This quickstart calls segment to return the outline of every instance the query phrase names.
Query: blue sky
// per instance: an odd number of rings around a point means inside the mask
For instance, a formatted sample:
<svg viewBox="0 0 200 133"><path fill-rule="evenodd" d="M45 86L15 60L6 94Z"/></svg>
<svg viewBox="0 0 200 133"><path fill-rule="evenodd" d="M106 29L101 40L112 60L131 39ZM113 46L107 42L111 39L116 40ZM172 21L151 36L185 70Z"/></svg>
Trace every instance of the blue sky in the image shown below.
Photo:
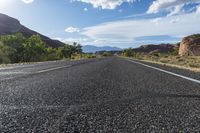
<svg viewBox="0 0 200 133"><path fill-rule="evenodd" d="M64 42L68 43L76 41L84 45L88 45L105 46L105 45L121 47L122 48L133 47L137 47L143 44L175 43L181 40L183 37L191 34L200 33L200 0L0 0L0 13L3 13L13 17L19 19L22 24L30 28L54 39L58 39Z"/></svg>

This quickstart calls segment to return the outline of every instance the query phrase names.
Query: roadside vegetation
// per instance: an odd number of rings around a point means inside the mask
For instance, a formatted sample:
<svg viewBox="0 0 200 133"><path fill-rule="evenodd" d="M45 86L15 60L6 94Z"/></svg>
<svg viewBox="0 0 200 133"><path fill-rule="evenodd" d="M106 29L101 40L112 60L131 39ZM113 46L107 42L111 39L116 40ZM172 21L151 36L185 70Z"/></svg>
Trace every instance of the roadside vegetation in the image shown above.
<svg viewBox="0 0 200 133"><path fill-rule="evenodd" d="M181 68L187 68L191 70L193 70L200 71L200 56L179 56L178 53L178 49L170 53L164 53L154 52L150 54L151 53L144 53L134 52L130 47L129 49L125 49L122 54L123 56L132 58L136 59L150 62L157 63L165 65L173 66Z"/></svg>
<svg viewBox="0 0 200 133"><path fill-rule="evenodd" d="M68 59L72 59L91 58L95 58L96 56L92 54L84 54L82 51L82 47L80 44L74 43L71 45L66 44L61 47L56 48L48 47L46 45L42 40L40 36L38 35L34 35L28 38L24 37L22 34L18 33L17 34L11 35L6 35L0 36L0 64L14 63L29 62L48 61L57 60Z"/></svg>
<svg viewBox="0 0 200 133"><path fill-rule="evenodd" d="M106 57L113 56L115 52L116 51L99 51L95 53L97 54L96 55L100 56L101 57Z"/></svg>

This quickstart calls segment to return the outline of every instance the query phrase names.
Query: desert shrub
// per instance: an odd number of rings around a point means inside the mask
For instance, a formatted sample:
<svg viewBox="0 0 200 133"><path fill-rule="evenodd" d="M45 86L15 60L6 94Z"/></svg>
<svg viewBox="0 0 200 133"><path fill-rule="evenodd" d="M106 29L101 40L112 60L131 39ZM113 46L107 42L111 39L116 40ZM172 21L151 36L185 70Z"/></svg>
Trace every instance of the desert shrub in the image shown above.
<svg viewBox="0 0 200 133"><path fill-rule="evenodd" d="M167 55L162 56L165 58L166 58L170 57Z"/></svg>
<svg viewBox="0 0 200 133"><path fill-rule="evenodd" d="M96 58L96 55L94 54L85 54L84 57L87 58Z"/></svg>
<svg viewBox="0 0 200 133"><path fill-rule="evenodd" d="M132 48L128 48L127 50L126 48L123 52L123 55L127 57L131 57L134 56L135 53L133 52Z"/></svg>
<svg viewBox="0 0 200 133"><path fill-rule="evenodd" d="M156 52L153 52L152 54L153 56L160 57L160 53Z"/></svg>
<svg viewBox="0 0 200 133"><path fill-rule="evenodd" d="M186 60L182 58L181 58L177 60L179 61L177 62L182 62Z"/></svg>
<svg viewBox="0 0 200 133"><path fill-rule="evenodd" d="M191 62L190 64L189 62L189 67L198 68L200 68L200 64L198 63Z"/></svg>
<svg viewBox="0 0 200 133"><path fill-rule="evenodd" d="M111 56L113 55L109 52L103 52L102 56L106 57Z"/></svg>
<svg viewBox="0 0 200 133"><path fill-rule="evenodd" d="M168 63L170 61L167 59L161 59L160 62L163 63Z"/></svg>
<svg viewBox="0 0 200 133"><path fill-rule="evenodd" d="M179 48L176 48L172 53L171 51L170 55L177 56L179 53Z"/></svg>

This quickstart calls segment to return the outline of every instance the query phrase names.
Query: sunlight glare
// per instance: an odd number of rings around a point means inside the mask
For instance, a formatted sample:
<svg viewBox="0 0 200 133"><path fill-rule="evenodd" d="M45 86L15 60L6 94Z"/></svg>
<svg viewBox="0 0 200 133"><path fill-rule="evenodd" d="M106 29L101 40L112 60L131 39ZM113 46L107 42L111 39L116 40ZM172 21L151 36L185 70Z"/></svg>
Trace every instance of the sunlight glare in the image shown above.
<svg viewBox="0 0 200 133"><path fill-rule="evenodd" d="M0 0L0 9L4 9L4 8L8 7L11 1L12 0Z"/></svg>

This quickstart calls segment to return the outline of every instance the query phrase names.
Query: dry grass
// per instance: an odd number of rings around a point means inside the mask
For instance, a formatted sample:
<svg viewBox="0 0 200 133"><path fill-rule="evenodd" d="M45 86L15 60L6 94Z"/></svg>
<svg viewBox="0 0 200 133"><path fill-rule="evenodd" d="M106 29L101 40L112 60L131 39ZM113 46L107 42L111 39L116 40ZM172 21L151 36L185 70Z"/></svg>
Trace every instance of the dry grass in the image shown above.
<svg viewBox="0 0 200 133"><path fill-rule="evenodd" d="M183 69L191 70L196 72L200 72L200 56L192 56L184 57L169 55L161 55L157 56L151 55L141 55L143 54L139 55L136 59L145 61L159 64L169 66L175 67Z"/></svg>

